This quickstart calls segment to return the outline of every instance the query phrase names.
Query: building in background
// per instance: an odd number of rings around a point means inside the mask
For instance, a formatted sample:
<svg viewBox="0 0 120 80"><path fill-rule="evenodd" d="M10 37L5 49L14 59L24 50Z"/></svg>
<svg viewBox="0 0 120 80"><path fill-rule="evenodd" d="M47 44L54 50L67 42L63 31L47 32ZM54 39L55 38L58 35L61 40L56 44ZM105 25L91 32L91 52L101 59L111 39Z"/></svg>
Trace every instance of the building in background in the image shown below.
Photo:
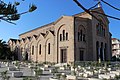
<svg viewBox="0 0 120 80"><path fill-rule="evenodd" d="M112 38L112 56L120 57L120 40L116 38Z"/></svg>
<svg viewBox="0 0 120 80"><path fill-rule="evenodd" d="M102 61L111 60L112 53L111 44L111 35L109 31L109 22L106 16L100 14L92 13L94 15L100 20L98 21L93 17L87 13L85 12L81 12L83 13L76 14L72 16L63 16L54 22L51 23L37 28L27 32L23 33L18 36L21 38L14 40L16 39L10 39L8 42L8 43L11 48L11 50L16 50L16 51L19 56L19 60L28 60L40 62L47 62L66 63L77 61L96 61L100 60ZM91 10L93 11L97 11L103 14L105 14L102 8L101 7Z"/></svg>

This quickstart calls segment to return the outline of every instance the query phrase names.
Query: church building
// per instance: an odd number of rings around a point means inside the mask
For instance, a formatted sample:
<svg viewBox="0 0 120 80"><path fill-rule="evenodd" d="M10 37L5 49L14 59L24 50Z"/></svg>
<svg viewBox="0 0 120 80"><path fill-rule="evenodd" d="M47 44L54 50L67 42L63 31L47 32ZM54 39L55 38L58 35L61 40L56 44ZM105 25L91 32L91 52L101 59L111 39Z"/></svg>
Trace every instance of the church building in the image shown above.
<svg viewBox="0 0 120 80"><path fill-rule="evenodd" d="M16 51L14 52L18 55L18 59L21 60L25 60L41 62L48 62L63 63L67 63L77 61L96 61L100 60L103 61L107 61L111 60L112 53L111 46L111 34L109 31L109 21L107 17L103 15L104 14L105 14L102 8L100 7L90 10L92 11L100 12L98 13L90 12L99 19L99 21L90 15L88 13L84 12L70 16L63 16L61 17L57 20L51 23L44 25L32 30L26 32L19 35L19 39L9 39L8 43L11 49L11 51ZM101 13L103 13L102 14L98 14Z"/></svg>

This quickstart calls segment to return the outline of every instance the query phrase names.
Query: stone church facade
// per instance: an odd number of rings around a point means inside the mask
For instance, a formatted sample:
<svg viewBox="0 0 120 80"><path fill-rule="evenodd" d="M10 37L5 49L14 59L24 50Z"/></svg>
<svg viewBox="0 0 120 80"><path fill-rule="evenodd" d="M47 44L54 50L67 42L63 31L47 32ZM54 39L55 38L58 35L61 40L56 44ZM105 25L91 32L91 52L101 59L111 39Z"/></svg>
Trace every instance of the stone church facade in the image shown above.
<svg viewBox="0 0 120 80"><path fill-rule="evenodd" d="M101 21L98 21L86 12L81 12L83 13L76 14L72 16L63 16L56 21L51 23L37 28L27 32L23 33L19 35L19 39L9 39L8 43L12 51L15 51L18 56L19 60L26 60L42 62L46 62L67 63L75 61L98 61L99 59L103 61L110 60L111 60L111 35L109 31L109 23L108 18L100 14L92 13ZM104 15L104 12L100 6L99 8L92 9L94 10L92 11L97 11L103 13Z"/></svg>

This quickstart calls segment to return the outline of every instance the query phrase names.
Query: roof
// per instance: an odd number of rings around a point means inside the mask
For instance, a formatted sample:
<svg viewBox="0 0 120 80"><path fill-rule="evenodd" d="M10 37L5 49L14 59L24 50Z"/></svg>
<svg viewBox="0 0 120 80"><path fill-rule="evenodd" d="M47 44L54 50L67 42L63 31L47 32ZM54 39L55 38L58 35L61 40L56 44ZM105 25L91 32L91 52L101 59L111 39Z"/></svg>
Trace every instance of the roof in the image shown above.
<svg viewBox="0 0 120 80"><path fill-rule="evenodd" d="M74 16L85 14L89 14L88 13L84 11L85 12L78 13L71 16ZM95 10L102 9L101 7L96 7L98 8L91 9L91 11Z"/></svg>
<svg viewBox="0 0 120 80"><path fill-rule="evenodd" d="M11 41L16 43L17 41L21 42L20 41L19 39L15 39L11 38L7 41L9 42L11 39Z"/></svg>
<svg viewBox="0 0 120 80"><path fill-rule="evenodd" d="M57 22L63 18L65 16L61 16L60 18L55 21L45 25L39 27L26 32L19 35L20 36L24 34L28 33L41 28L46 27L50 25L53 25L57 23L55 22ZM78 15L81 16L79 15L89 14L85 12L80 12L82 13L75 14L70 17L77 17ZM104 12L101 7L98 7L91 10L92 11L100 9ZM109 22L109 21L108 20L108 22Z"/></svg>
<svg viewBox="0 0 120 80"><path fill-rule="evenodd" d="M49 25L53 25L54 22L51 22L51 23L41 26L37 28L31 30L23 33L18 36L25 34L33 31L41 28L45 27Z"/></svg>
<svg viewBox="0 0 120 80"><path fill-rule="evenodd" d="M119 40L116 38L112 38L112 40Z"/></svg>

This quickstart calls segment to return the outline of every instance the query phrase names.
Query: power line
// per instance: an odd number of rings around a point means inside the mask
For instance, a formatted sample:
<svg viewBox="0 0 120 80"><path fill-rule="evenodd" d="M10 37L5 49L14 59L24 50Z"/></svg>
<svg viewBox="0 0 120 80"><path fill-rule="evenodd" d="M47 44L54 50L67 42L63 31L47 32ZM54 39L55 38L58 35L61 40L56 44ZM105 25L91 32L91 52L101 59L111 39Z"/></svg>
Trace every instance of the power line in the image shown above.
<svg viewBox="0 0 120 80"><path fill-rule="evenodd" d="M119 9L115 7L103 0L101 0L101 1L114 9L120 11L120 9Z"/></svg>
<svg viewBox="0 0 120 80"><path fill-rule="evenodd" d="M77 0L73 0L76 4L86 12L92 16L97 20L99 21L99 19L91 13L90 12L89 10L88 10L80 4Z"/></svg>
<svg viewBox="0 0 120 80"><path fill-rule="evenodd" d="M98 21L102 23L102 24L106 26L103 22L102 22L94 15L88 10L80 4L77 0L73 0L75 3L87 13L91 15L93 17Z"/></svg>
<svg viewBox="0 0 120 80"><path fill-rule="evenodd" d="M77 0L73 0L76 4L86 12L92 16L97 20L100 21L97 17L92 14L91 12L97 13L108 17L113 19L120 20L120 18L115 17L105 14L95 11L90 11L81 5Z"/></svg>
<svg viewBox="0 0 120 80"><path fill-rule="evenodd" d="M115 17L102 13L101 13L97 11L89 11L92 12L97 13L102 15L105 16L106 16L113 19L120 20L120 18Z"/></svg>
<svg viewBox="0 0 120 80"><path fill-rule="evenodd" d="M87 10L90 10L94 8L99 4L101 3L99 1L97 4Z"/></svg>

